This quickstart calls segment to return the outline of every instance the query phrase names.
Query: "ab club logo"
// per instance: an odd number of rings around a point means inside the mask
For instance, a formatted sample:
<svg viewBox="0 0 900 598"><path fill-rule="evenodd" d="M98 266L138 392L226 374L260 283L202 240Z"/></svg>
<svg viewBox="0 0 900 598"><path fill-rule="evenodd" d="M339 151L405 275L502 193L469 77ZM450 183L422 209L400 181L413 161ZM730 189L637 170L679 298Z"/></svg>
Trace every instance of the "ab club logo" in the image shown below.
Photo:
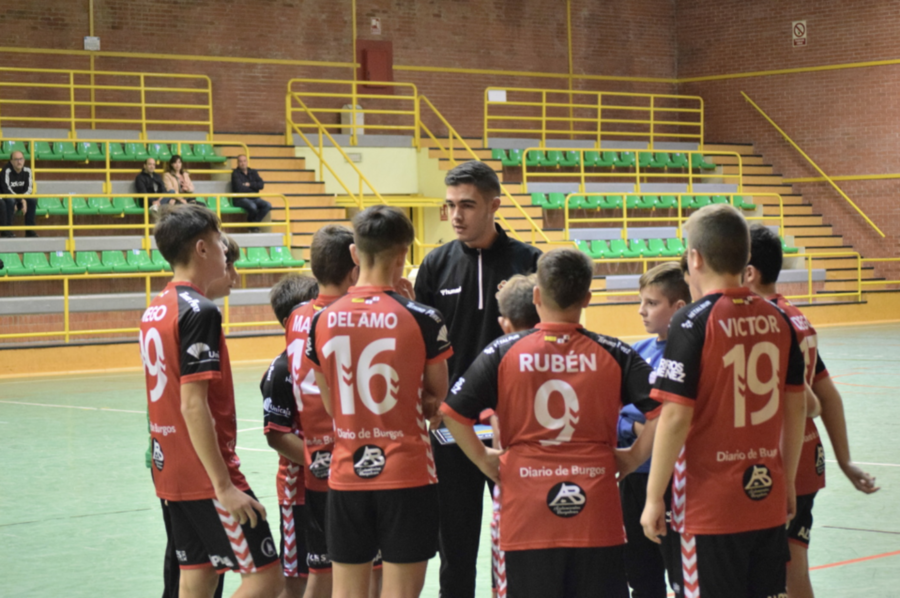
<svg viewBox="0 0 900 598"><path fill-rule="evenodd" d="M165 458L159 442L156 439L152 439L152 456L153 462L158 471L162 471L164 466L164 462Z"/></svg>
<svg viewBox="0 0 900 598"><path fill-rule="evenodd" d="M316 479L328 479L332 458L332 453L329 451L317 451L312 454L312 461L309 466L309 470Z"/></svg>
<svg viewBox="0 0 900 598"><path fill-rule="evenodd" d="M370 478L378 476L383 471L385 464L385 458L383 450L379 447L374 445L362 445L354 454L354 469L357 475L362 478Z"/></svg>
<svg viewBox="0 0 900 598"><path fill-rule="evenodd" d="M549 509L556 515L560 517L567 518L576 516L584 509L586 502L586 497L582 488L575 483L564 481L553 486L550 490L547 496L547 504Z"/></svg>
<svg viewBox="0 0 900 598"><path fill-rule="evenodd" d="M771 492L773 484L769 469L764 465L751 465L745 472L743 477L744 491L748 498L755 501L765 499Z"/></svg>

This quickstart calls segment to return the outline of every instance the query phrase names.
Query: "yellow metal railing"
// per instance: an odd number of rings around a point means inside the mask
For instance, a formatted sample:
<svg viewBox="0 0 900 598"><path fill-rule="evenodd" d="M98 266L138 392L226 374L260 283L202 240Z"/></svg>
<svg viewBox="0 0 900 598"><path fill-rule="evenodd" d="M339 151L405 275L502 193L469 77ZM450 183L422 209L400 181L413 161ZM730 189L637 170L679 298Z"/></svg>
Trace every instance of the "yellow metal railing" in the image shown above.
<svg viewBox="0 0 900 598"><path fill-rule="evenodd" d="M836 184L834 180L825 173L799 146L787 133L776 124L774 120L765 113L743 90L741 93L745 100L762 115L765 120L771 124L798 153L818 172L820 176L832 186L845 201L849 203L851 207L859 213L868 224L884 239L885 235L863 211L856 203L852 201L840 187Z"/></svg>
<svg viewBox="0 0 900 598"><path fill-rule="evenodd" d="M741 156L735 152L713 151L703 152L695 151L674 153L685 156L688 167L681 169L660 168L641 166L642 156L654 156L653 152L622 151L621 154L632 154L634 164L629 166L629 171L616 170L611 168L587 171L585 167L585 153L599 151L580 148L562 148L551 150L561 152L578 154L578 165L571 169L558 168L553 169L535 164L529 165L533 155L545 153L542 148L530 148L522 152L522 172L523 190L528 193L528 181L536 179L563 179L556 182L578 182L580 192L584 192L588 182L595 181L635 184L634 192L641 193L641 182L687 183L687 192L694 194L694 183L714 182L735 185L738 191L742 191L743 181L743 170ZM735 160L737 167L737 173L723 173L717 166L716 171L707 173L694 167L694 156L706 157L720 156ZM712 192L704 192L702 190L698 193L717 194Z"/></svg>
<svg viewBox="0 0 900 598"><path fill-rule="evenodd" d="M467 157L464 161L481 159L427 97L419 96L420 103L424 103L431 112L447 128L447 136L446 140L438 138L421 119L422 109L417 110L420 117L419 124L419 129L427 135L437 146L440 151L449 159L451 166L456 166L458 162L455 155L456 150L463 150ZM558 244L558 242L551 241L543 230L512 195L501 182L501 191L504 197L525 219L529 226L531 235L530 241L532 244L539 242L550 244ZM525 241L503 215L498 212L498 216L505 229L518 240ZM572 244L566 240L567 245Z"/></svg>
<svg viewBox="0 0 900 598"><path fill-rule="evenodd" d="M0 67L0 126L23 126L56 124L67 129L71 138L75 138L78 127L101 128L124 125L140 127L142 140L155 130L167 127L203 131L212 140L213 127L212 86L208 76L167 72L155 73Z"/></svg>
<svg viewBox="0 0 900 598"><path fill-rule="evenodd" d="M286 143L292 144L292 134L296 128L317 131L321 128L344 131L349 130L351 146L356 146L361 130L393 131L413 136L413 143L417 148L418 98L416 85L409 83L322 79L293 79L288 82L287 96L298 100L297 105L287 104ZM349 114L350 123L324 123L315 115L329 114L338 119ZM376 93L363 88L368 87L386 88L389 92ZM382 122L384 117L393 117L394 123ZM362 116L366 122L358 125L357 116ZM323 100L326 106L311 105ZM301 116L307 117L308 121L300 121ZM340 90L327 89L336 87Z"/></svg>
<svg viewBox="0 0 900 598"><path fill-rule="evenodd" d="M703 98L697 96L611 92L499 87L489 87L485 90L484 111L484 143L487 148L492 133L540 139L540 147L544 148L548 139L580 139L594 142L597 148L602 148L605 142L629 139L648 142L650 150L658 141L677 141L696 142L702 149L704 136ZM506 95L503 101L491 100L492 93Z"/></svg>
<svg viewBox="0 0 900 598"><path fill-rule="evenodd" d="M74 141L67 139L39 138L5 138L4 141L14 141L24 143L27 147L35 192L40 183L41 174L104 174L104 193L112 192L113 174L126 174L135 175L142 169L142 162L130 160L119 154L113 156L110 150L111 145L137 144L143 146L155 143L163 144L171 148L175 148L178 155L182 155L182 148L185 144L193 147L197 145L236 147L250 159L250 151L246 143L235 141L205 141L201 142L184 140L141 141L129 140L90 140ZM71 160L47 158L38 158L35 149L35 143L55 144L60 142L77 144L88 142L102 149L102 167L100 159ZM231 174L232 168L209 168L197 169L192 166L203 162L187 162L182 159L183 169L197 175ZM52 161L88 165L75 168L45 167L39 165L43 163ZM134 166L130 168L112 168L112 162L131 162ZM163 168L156 170L162 176ZM148 154L145 158L158 156Z"/></svg>
<svg viewBox="0 0 900 598"><path fill-rule="evenodd" d="M76 231L96 230L141 231L142 239L142 249L150 250L153 223L150 218L149 199L174 196L170 194L150 194L144 195L132 193L127 194L73 194L65 196L58 194L0 195L0 198L31 198L39 200L43 198L59 199L84 198L106 198L111 200L118 197L129 198L143 198L143 208L142 223L94 224L75 224L74 220L76 216L72 200L67 202L67 223L58 225L38 225L34 228L45 231L58 230L67 231L66 251L73 252L77 250L77 242ZM292 235L289 202L284 195L275 193L196 193L192 194L177 194L178 198L207 198L259 197L265 199L279 199L284 206L285 214L285 221L260 223L244 222L223 222L222 226L224 230L234 229L238 232L245 228L261 227L272 228L284 228L283 244L287 247L291 246ZM223 202L219 200L208 206L215 211L221 220ZM5 226L3 230L16 231L31 230L31 226ZM34 276L14 277L8 276L0 280L35 280ZM125 218L125 213L107 215L112 218ZM84 216L99 216L92 213ZM45 218L51 217L48 213Z"/></svg>
<svg viewBox="0 0 900 598"><path fill-rule="evenodd" d="M621 224L621 237L627 240L629 227L635 223L667 225L667 223L675 223L677 238L683 238L682 227L689 217L687 210L694 209L684 206L684 197L692 197L696 194L682 193L637 194L596 193L569 193L562 208L564 212L564 234L568 240L573 229L570 224ZM723 197L727 199L727 203L741 209L741 202L736 202L736 198L742 198L747 203L756 205L761 215L744 216L747 221L773 222L777 224L780 236L785 236L784 211L783 199L779 194L757 193L752 196L738 193L707 194L711 197ZM579 210L583 212L604 209L598 208L571 207L570 198L609 197L607 196L619 197L622 205L615 210L621 210L621 216L586 216L574 218L569 214L573 210ZM675 208L662 208L674 210L673 214L654 216L631 216L635 213L644 214L657 212L656 208L651 209L635 207L629 207L629 203L635 203L643 197L649 196L675 197ZM754 203L764 198L774 198L778 209L778 215L767 215L763 213L767 204ZM628 200L634 198L634 202Z"/></svg>

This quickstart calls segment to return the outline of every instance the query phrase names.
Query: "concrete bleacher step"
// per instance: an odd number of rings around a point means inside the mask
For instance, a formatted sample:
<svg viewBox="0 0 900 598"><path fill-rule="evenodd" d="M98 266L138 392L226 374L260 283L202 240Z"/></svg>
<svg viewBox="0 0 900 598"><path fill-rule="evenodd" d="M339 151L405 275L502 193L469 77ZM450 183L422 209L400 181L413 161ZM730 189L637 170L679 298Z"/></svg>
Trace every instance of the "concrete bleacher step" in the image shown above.
<svg viewBox="0 0 900 598"><path fill-rule="evenodd" d="M285 146L285 140L284 133L242 133L220 132L215 132L213 136L213 140L220 141L239 141L249 145L278 145Z"/></svg>
<svg viewBox="0 0 900 598"><path fill-rule="evenodd" d="M812 258L813 267L821 267L830 270L845 270L843 271L851 270L855 271L857 267L857 261L855 257L821 257L821 258Z"/></svg>
<svg viewBox="0 0 900 598"><path fill-rule="evenodd" d="M706 160L711 163L721 166L729 166L736 165L740 162L741 166L764 166L766 163L761 155L742 155L738 157L729 155L711 155L706 157Z"/></svg>
<svg viewBox="0 0 900 598"><path fill-rule="evenodd" d="M755 155L755 152L753 144L734 143L705 143L703 149L704 151L733 152L743 156L746 155Z"/></svg>
<svg viewBox="0 0 900 598"><path fill-rule="evenodd" d="M749 174L745 172L742 177L742 182L744 186L751 185L755 186L764 185L783 185L783 177L780 175L763 175Z"/></svg>
<svg viewBox="0 0 900 598"><path fill-rule="evenodd" d="M286 193L285 196L291 208L334 208L336 205L334 196L314 193L310 194L300 193Z"/></svg>
<svg viewBox="0 0 900 598"><path fill-rule="evenodd" d="M276 157L258 158L254 157L251 161L250 167L261 171L270 170L284 171L283 170L306 170L305 158L285 157Z"/></svg>
<svg viewBox="0 0 900 598"><path fill-rule="evenodd" d="M321 207L317 206L311 207L296 207L292 206L290 211L291 221L304 220L346 220L346 209L338 207ZM285 209L274 207L271 212L272 216L272 220L283 221L285 216Z"/></svg>
<svg viewBox="0 0 900 598"><path fill-rule="evenodd" d="M833 234L832 225L820 225L800 226L793 222L786 219L784 235L789 235L807 237L818 236L829 237Z"/></svg>
<svg viewBox="0 0 900 598"><path fill-rule="evenodd" d="M838 236L806 236L794 235L794 246L802 248L828 248L832 247L837 248L843 248L845 245L842 237Z"/></svg>
<svg viewBox="0 0 900 598"><path fill-rule="evenodd" d="M473 149L480 149L484 148L483 138L479 137L463 137L466 143ZM428 136L420 137L420 147L429 148L439 148L438 144ZM448 143L447 139L443 138L439 135L436 135L440 141L440 145L447 147Z"/></svg>
<svg viewBox="0 0 900 598"><path fill-rule="evenodd" d="M274 181L265 181L265 188L262 192L287 194L292 193L321 194L325 193L325 183L313 180L311 181L292 182Z"/></svg>
<svg viewBox="0 0 900 598"><path fill-rule="evenodd" d="M430 158L437 159L448 159L447 151L449 151L448 147L445 143L443 151L441 148L431 147L428 150ZM465 149L459 149L458 144L454 147L453 154L454 159L461 161L466 161L472 159L471 154ZM480 160L487 161L491 158L491 149L476 149L472 147L473 152L477 155Z"/></svg>
<svg viewBox="0 0 900 598"><path fill-rule="evenodd" d="M351 224L350 220L344 219L325 219L323 220L292 220L291 225L291 231L294 233L304 233L313 234L327 224L336 224L351 228Z"/></svg>
<svg viewBox="0 0 900 598"><path fill-rule="evenodd" d="M856 279L857 271L857 267L847 268L837 268L829 267L827 274L827 280L843 280ZM860 270L860 274L863 280L873 280L876 278L875 271L873 266L863 266Z"/></svg>
<svg viewBox="0 0 900 598"><path fill-rule="evenodd" d="M317 182L317 174L315 171L298 169L294 170L263 169L257 169L264 181L271 179L280 182Z"/></svg>
<svg viewBox="0 0 900 598"><path fill-rule="evenodd" d="M756 175L771 176L774 174L772 165L751 165L743 164L740 170L742 175ZM722 174L735 175L739 173L739 169L737 166L726 165L721 167Z"/></svg>

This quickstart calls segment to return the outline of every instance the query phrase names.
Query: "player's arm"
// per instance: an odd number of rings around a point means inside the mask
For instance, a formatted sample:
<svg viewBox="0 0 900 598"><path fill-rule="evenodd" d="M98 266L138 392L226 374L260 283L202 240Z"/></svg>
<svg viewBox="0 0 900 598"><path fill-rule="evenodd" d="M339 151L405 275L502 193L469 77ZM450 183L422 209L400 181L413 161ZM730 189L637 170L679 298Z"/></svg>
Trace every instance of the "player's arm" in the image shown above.
<svg viewBox="0 0 900 598"><path fill-rule="evenodd" d="M821 416L821 403L809 384L805 384L806 410L807 418L812 419Z"/></svg>
<svg viewBox="0 0 900 598"><path fill-rule="evenodd" d="M242 525L249 519L252 528L257 525L257 510L264 521L266 514L264 507L249 496L236 488L232 483L229 472L218 446L218 442L214 426L214 421L208 407L208 395L209 379L182 383L181 388L181 412L188 430L192 445L213 485L218 500Z"/></svg>
<svg viewBox="0 0 900 598"><path fill-rule="evenodd" d="M837 461L840 468L857 490L868 494L876 492L880 489L875 483L875 478L855 465L851 459L843 401L831 378L827 374L814 381L812 388L821 403L821 419L825 426Z"/></svg>
<svg viewBox="0 0 900 598"><path fill-rule="evenodd" d="M658 417L643 424L635 442L631 447L623 449L617 448L615 452L620 479L633 472L650 458L654 443L654 439L659 419ZM637 424L640 422L633 422Z"/></svg>
<svg viewBox="0 0 900 598"><path fill-rule="evenodd" d="M439 362L426 365L424 371L422 401L423 413L426 419L430 419L438 414L442 402L448 391L449 386L447 361L445 360Z"/></svg>
<svg viewBox="0 0 900 598"><path fill-rule="evenodd" d="M304 444L302 438L291 432L284 432L270 429L266 435L267 444L282 456L295 463L300 464L304 463Z"/></svg>
<svg viewBox="0 0 900 598"><path fill-rule="evenodd" d="M641 520L645 535L653 542L661 543L659 536L666 535L664 495L677 459L690 431L694 408L684 404L666 401L662 408L653 442L652 459L648 480L646 505Z"/></svg>
<svg viewBox="0 0 900 598"><path fill-rule="evenodd" d="M499 458L501 451L487 448L477 435L474 429L474 424L464 423L453 417L445 417L444 422L458 445L469 459L490 479L495 483L499 483Z"/></svg>
<svg viewBox="0 0 900 598"><path fill-rule="evenodd" d="M630 448L615 450L620 478L635 470L650 457L661 407L660 403L650 397L652 388L649 380L654 372L647 362L634 350L620 344L616 356L622 371L621 400L624 406L620 412L620 418L624 415L626 419L632 419L631 434L637 438ZM642 425L640 431L634 426L639 420Z"/></svg>
<svg viewBox="0 0 900 598"><path fill-rule="evenodd" d="M319 389L321 398L325 409L329 416L334 417L333 408L331 400L330 391L326 378L317 368L315 374L316 383Z"/></svg>
<svg viewBox="0 0 900 598"><path fill-rule="evenodd" d="M796 513L796 475L802 450L806 425L807 411L807 403L805 378L806 374L805 360L797 339L796 333L787 316L782 312L791 334L791 339L785 383L783 436L782 441L782 449L787 498L787 512L789 521Z"/></svg>

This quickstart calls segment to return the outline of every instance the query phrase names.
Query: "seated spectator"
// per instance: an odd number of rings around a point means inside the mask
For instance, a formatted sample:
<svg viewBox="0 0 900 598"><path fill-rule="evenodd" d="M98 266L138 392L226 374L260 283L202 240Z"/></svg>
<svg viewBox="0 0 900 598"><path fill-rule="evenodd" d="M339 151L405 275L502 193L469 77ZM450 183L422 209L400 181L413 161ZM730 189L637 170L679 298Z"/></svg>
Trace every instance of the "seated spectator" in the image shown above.
<svg viewBox="0 0 900 598"><path fill-rule="evenodd" d="M155 173L156 163L155 158L147 158L144 163L142 170L135 179L135 193L140 196L136 199L140 205L143 205L145 199L142 195L146 194L177 193L176 188L168 188L158 174ZM164 205L175 199L168 197L161 198L160 197L150 198L150 209L156 211L160 205ZM185 203L184 198L179 201Z"/></svg>
<svg viewBox="0 0 900 598"><path fill-rule="evenodd" d="M171 157L166 166L165 172L163 176L163 183L167 190L174 190L175 193L182 194L182 193L191 194L195 193L195 189L190 177L189 172L184 168L181 156L176 154ZM196 198L176 198L174 200L182 202L195 202Z"/></svg>
<svg viewBox="0 0 900 598"><path fill-rule="evenodd" d="M31 195L33 187L33 181L30 168L26 167L23 153L19 151L13 151L9 163L0 172L0 194L7 195L17 194L22 195ZM33 198L3 198L0 202L0 227L12 226L16 209L22 210L26 226L34 227L37 200ZM2 237L11 237L15 236L12 231L2 230ZM26 236L31 237L39 236L33 229L26 231Z"/></svg>
<svg viewBox="0 0 900 598"><path fill-rule="evenodd" d="M257 171L248 167L248 158L244 155L239 155L237 159L238 167L233 170L232 177L232 193L241 193L246 191L259 192L264 188L264 183ZM234 197L232 204L246 211L248 215L248 222L262 222L271 210L271 204L262 198L254 197ZM249 228L249 232L259 232L259 227Z"/></svg>

